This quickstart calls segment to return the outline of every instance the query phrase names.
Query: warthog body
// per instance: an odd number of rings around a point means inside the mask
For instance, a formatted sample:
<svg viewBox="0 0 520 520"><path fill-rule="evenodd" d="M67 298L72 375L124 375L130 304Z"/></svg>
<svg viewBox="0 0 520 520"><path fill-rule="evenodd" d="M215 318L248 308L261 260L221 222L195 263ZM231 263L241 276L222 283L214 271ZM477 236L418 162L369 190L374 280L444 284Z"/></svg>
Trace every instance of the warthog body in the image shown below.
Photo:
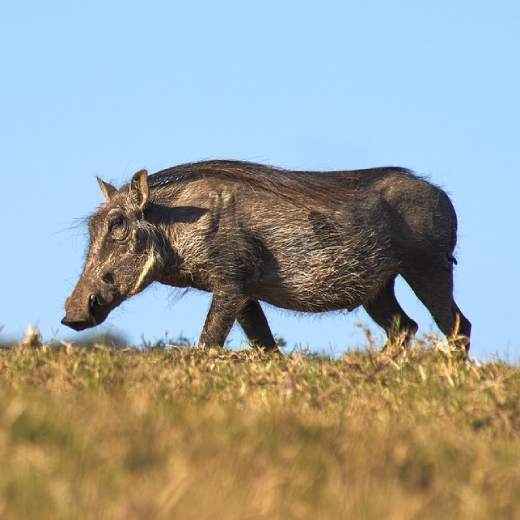
<svg viewBox="0 0 520 520"><path fill-rule="evenodd" d="M405 169L392 167L355 171L321 172L294 172L246 162L209 161L182 165L150 175L143 171L137 173L129 184L119 190L99 179L106 201L89 220L90 246L82 277L66 304L66 316L62 322L77 330L100 324L114 307L155 281L178 287L192 287L213 293L213 298L199 342L203 345L222 345L236 319L252 343L274 350L276 345L259 301L295 311L321 312L364 307L370 316L391 335L403 332L413 336L418 326L401 308L394 295L394 279L401 274L430 312L444 334L460 333L468 349L471 325L458 308L453 298L453 252L456 242L457 217L448 196L440 189Z"/></svg>

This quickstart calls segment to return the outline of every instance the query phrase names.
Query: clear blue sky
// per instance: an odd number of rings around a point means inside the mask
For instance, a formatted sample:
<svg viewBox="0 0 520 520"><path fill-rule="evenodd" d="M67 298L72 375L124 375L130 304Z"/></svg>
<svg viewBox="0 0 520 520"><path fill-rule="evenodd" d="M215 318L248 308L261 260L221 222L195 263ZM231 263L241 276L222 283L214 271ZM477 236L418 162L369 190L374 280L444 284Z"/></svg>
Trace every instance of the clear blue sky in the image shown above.
<svg viewBox="0 0 520 520"><path fill-rule="evenodd" d="M133 1L3 2L0 8L0 111L1 187L0 324L5 325L4 335L19 335L29 323L38 325L46 338L74 336L60 325L64 301L80 274L86 242L84 226L74 227L76 220L89 214L100 201L95 175L120 184L142 166L154 171L182 162L210 158L230 158L259 161L292 168L342 169L401 164L429 177L448 191L457 207L460 225L456 287L456 300L473 323L474 353L481 357L496 352L518 359L520 336L517 325L519 288L518 202L520 187L520 6L519 2L447 1L426 2L270 1L256 2L137 2ZM111 315L107 327L124 331L134 340L159 338L166 332L197 338L209 303L209 296L195 292L176 302L168 288L156 287L132 299ZM364 343L355 322L371 320L361 311L349 316L298 316L271 309L267 311L274 332L295 343L336 351ZM426 332L432 329L432 318L402 282L397 291L405 309ZM240 342L241 331L233 329L233 342Z"/></svg>

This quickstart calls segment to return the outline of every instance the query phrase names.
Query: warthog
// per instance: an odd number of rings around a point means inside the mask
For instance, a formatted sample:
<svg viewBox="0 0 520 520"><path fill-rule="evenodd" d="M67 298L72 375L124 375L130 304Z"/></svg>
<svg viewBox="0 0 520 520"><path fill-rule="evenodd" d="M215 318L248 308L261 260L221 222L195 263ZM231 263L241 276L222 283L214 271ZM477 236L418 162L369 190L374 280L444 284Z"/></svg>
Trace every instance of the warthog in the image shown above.
<svg viewBox="0 0 520 520"><path fill-rule="evenodd" d="M212 293L212 301L198 344L202 346L223 344L235 320L240 324L251 343L266 349L276 349L276 344L259 301L286 309L307 312L350 310L362 305L372 319L385 330L390 340L398 334L409 339L417 332L417 325L401 308L394 294L394 280L400 274L428 309L441 330L447 337L456 334L468 350L471 325L453 299L453 251L456 244L457 219L451 201L442 190L404 168L388 167L355 171L295 172L247 162L229 161L206 161L181 165L150 175L144 170L137 172L129 184L118 189L98 178L105 202L89 219L90 244L84 270L76 287L66 303L66 315L62 323L78 331L102 323L114 308L155 281L171 286L195 288Z"/></svg>

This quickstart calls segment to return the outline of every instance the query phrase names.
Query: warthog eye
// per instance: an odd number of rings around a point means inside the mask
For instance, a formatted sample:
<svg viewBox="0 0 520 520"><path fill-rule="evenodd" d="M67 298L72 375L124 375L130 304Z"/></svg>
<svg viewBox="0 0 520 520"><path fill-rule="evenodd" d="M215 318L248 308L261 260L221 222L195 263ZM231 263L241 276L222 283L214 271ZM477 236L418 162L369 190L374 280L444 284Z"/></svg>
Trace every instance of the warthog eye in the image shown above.
<svg viewBox="0 0 520 520"><path fill-rule="evenodd" d="M128 227L127 221L123 215L117 215L110 220L109 225L109 232L112 238L116 240L122 240L127 237Z"/></svg>

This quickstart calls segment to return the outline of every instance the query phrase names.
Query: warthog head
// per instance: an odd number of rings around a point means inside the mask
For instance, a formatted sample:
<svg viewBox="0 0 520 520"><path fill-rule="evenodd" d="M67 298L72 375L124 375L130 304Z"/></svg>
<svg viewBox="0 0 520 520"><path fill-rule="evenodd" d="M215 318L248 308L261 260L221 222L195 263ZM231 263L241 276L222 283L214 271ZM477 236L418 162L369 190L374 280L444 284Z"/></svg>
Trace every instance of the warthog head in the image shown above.
<svg viewBox="0 0 520 520"><path fill-rule="evenodd" d="M145 220L144 216L149 196L148 178L146 170L136 172L128 186L119 190L98 178L99 185L106 202L89 220L90 243L84 268L79 281L65 305L66 314L61 323L78 331L95 326L103 322L112 310L129 297L141 291L152 282L159 266L162 262L161 245L164 241L158 228Z"/></svg>

